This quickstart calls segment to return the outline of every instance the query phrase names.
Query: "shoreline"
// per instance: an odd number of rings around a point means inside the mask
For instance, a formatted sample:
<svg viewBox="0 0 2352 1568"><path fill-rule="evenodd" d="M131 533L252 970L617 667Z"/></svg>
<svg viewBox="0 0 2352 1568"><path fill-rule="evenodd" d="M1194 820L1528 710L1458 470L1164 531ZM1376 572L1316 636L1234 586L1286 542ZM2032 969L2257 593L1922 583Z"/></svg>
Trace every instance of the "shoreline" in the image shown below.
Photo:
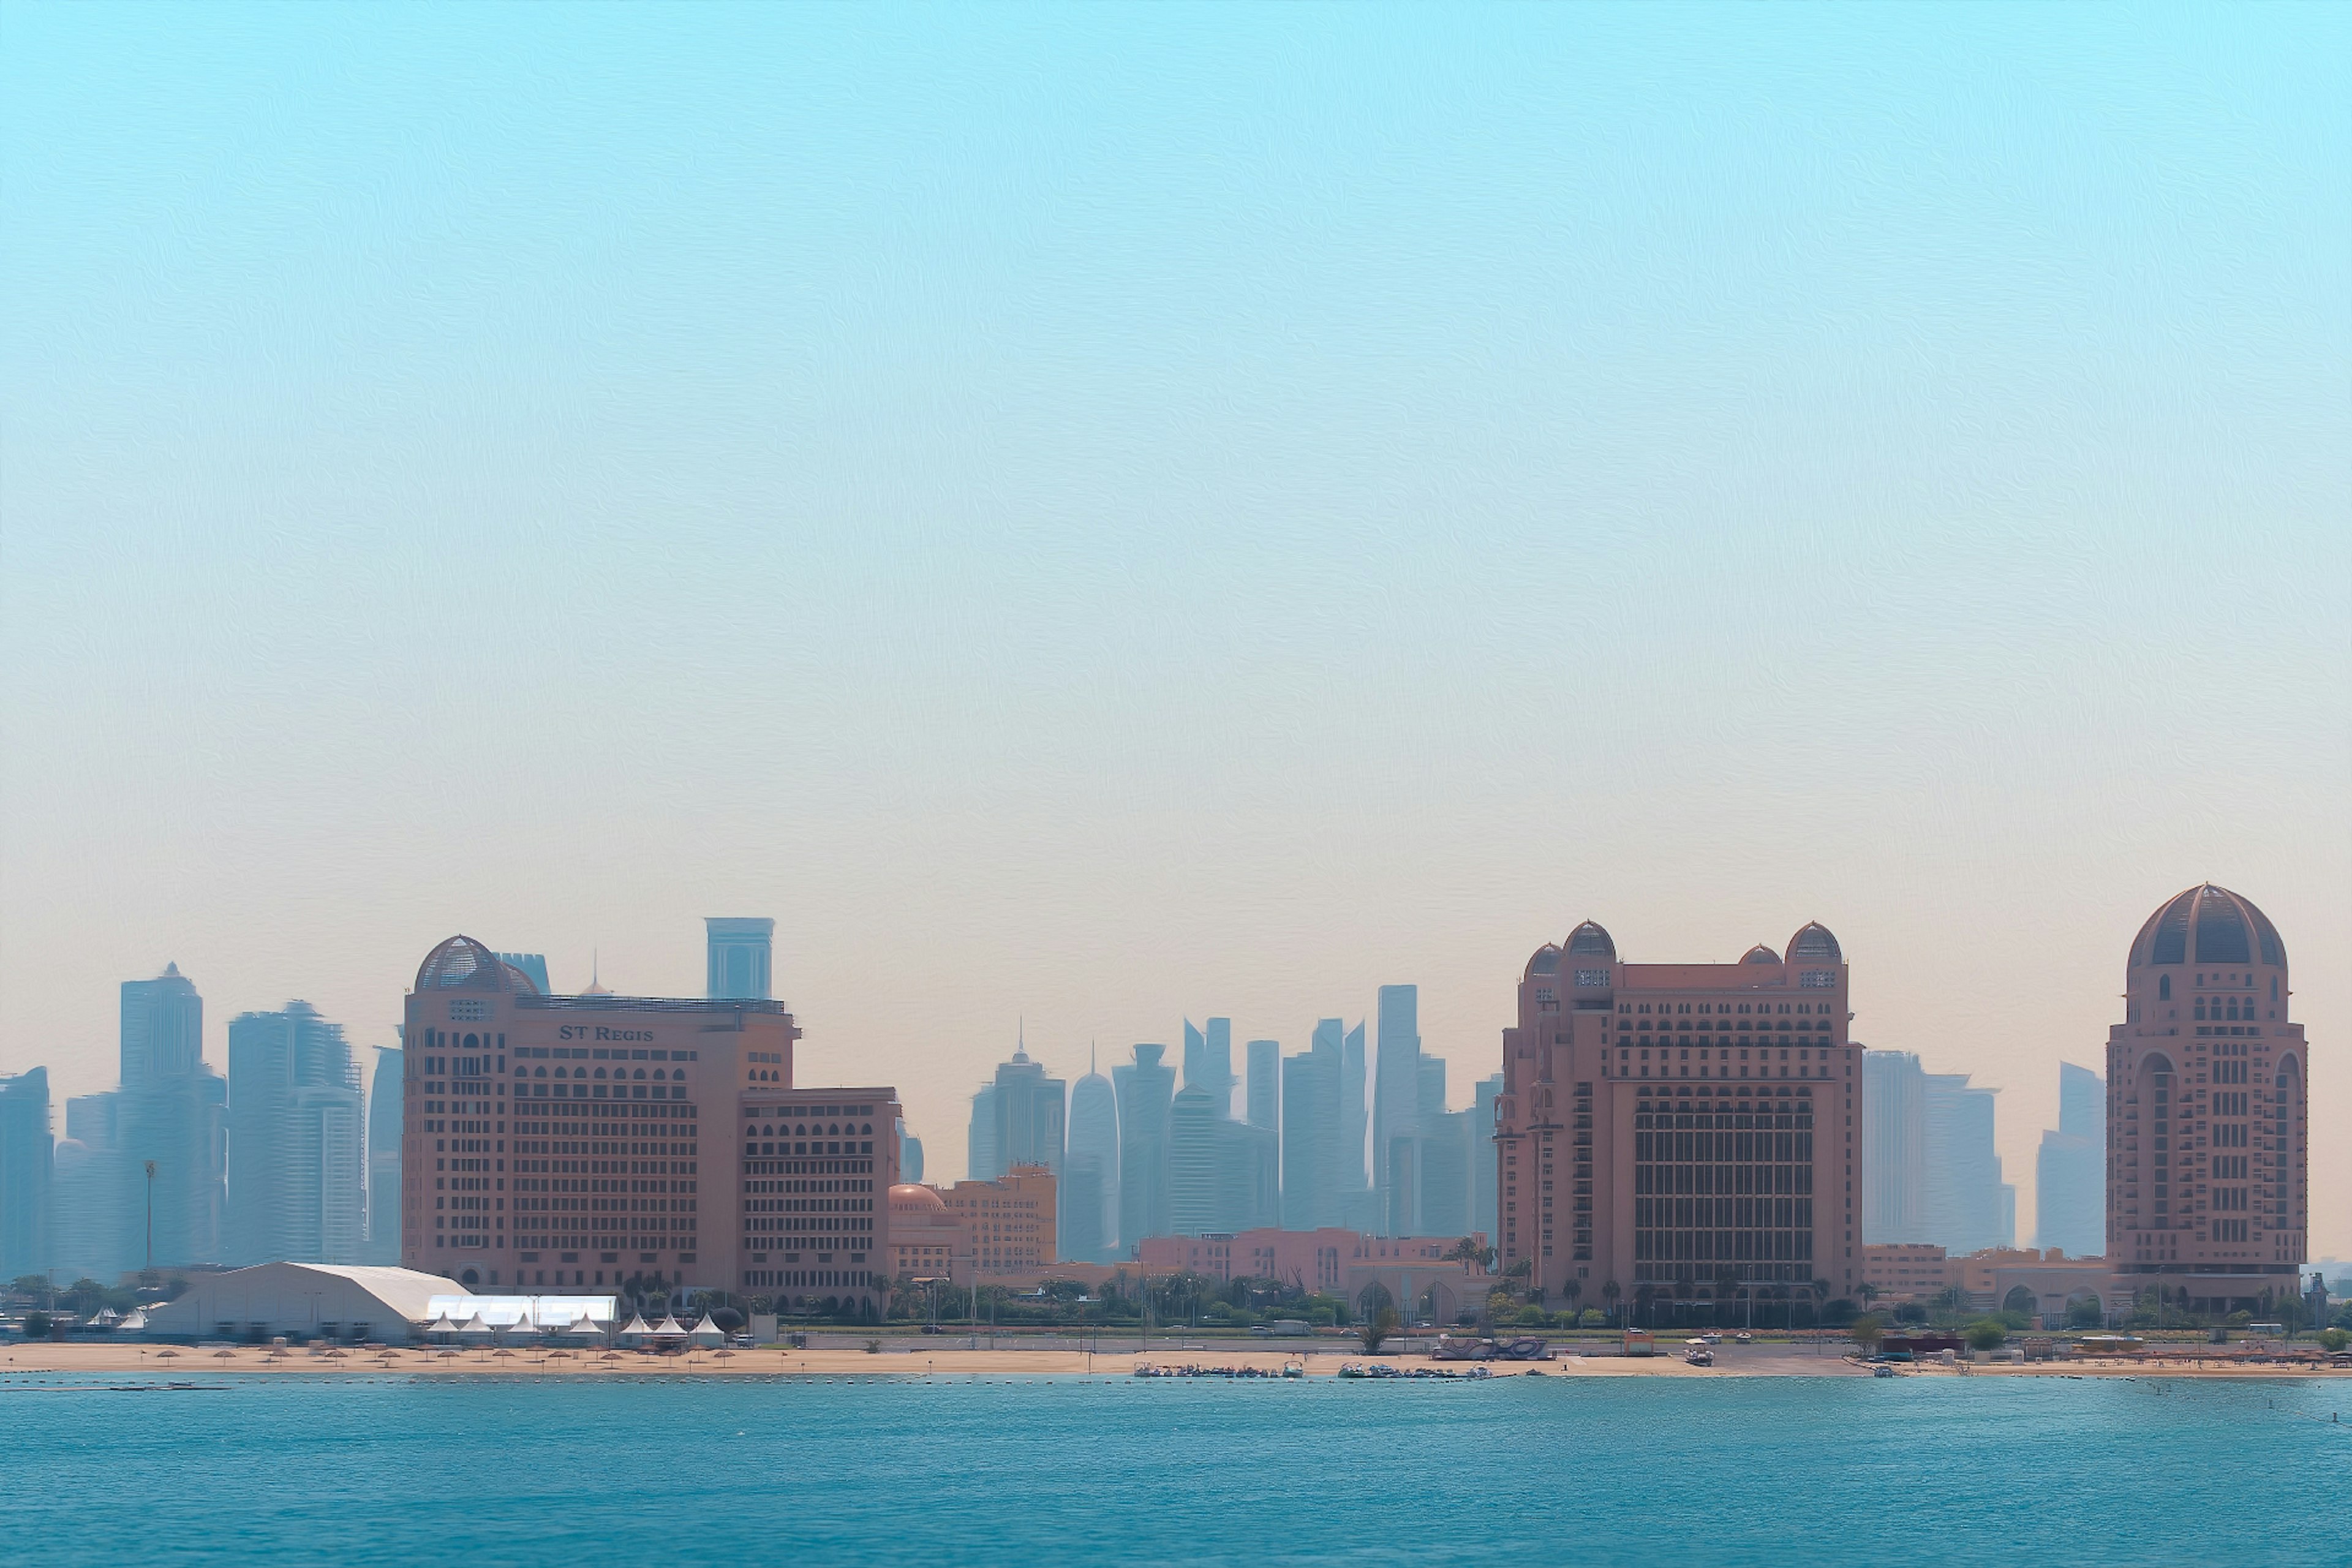
<svg viewBox="0 0 2352 1568"><path fill-rule="evenodd" d="M1481 1364L1496 1378L1532 1373L1570 1377L1870 1377L1871 1367L1842 1358L1774 1347L1718 1352L1713 1367L1691 1367L1677 1355L1638 1357L1565 1353L1548 1363L1454 1363L1422 1355L1302 1354L1250 1347L1105 1352L922 1347L901 1351L754 1349L655 1356L628 1351L461 1350L399 1347L385 1355L347 1347L340 1356L295 1347L274 1354L267 1348L67 1343L12 1346L0 1353L0 1387L26 1374L133 1374L163 1382L198 1373L503 1377L608 1377L876 1376L906 1379L992 1375L1132 1378L1137 1365L1251 1368L1270 1374L1295 1362L1314 1380L1336 1378L1342 1363L1370 1363L1408 1371L1427 1368L1458 1373ZM2352 1369L2289 1365L2244 1365L2182 1356L2166 1360L1903 1366L1898 1375L2216 1380L2352 1379Z"/></svg>

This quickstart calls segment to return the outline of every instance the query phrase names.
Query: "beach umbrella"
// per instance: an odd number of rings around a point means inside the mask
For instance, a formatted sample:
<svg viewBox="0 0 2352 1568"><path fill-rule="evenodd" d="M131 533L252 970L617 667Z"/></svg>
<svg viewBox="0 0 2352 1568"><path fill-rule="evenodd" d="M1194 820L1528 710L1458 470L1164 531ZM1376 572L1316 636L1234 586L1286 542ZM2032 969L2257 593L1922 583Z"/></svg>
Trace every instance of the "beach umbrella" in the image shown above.
<svg viewBox="0 0 2352 1568"><path fill-rule="evenodd" d="M233 1348L225 1347L214 1352L215 1359L232 1359L236 1353Z"/></svg>

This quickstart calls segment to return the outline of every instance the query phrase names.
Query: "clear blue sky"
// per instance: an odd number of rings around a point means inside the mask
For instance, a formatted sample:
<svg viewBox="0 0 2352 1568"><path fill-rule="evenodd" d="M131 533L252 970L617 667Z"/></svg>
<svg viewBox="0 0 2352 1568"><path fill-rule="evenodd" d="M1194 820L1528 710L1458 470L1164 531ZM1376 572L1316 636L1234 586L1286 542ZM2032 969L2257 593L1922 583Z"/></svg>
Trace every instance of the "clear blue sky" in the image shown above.
<svg viewBox="0 0 2352 1568"><path fill-rule="evenodd" d="M1724 959L1822 918L1855 964L1856 1037L2002 1086L2002 1145L2030 1231L2032 1145L2055 1115L2057 1058L2099 1066L2131 932L2165 895L2210 877L2261 902L2289 942L2322 1116L2352 1125L2352 37L2343 8L257 7L0 9L0 1069L47 1062L74 1093L111 1081L116 983L177 960L206 993L215 1061L228 1016L300 994L380 1044L425 949L454 930L551 955L559 984L696 989L702 914L772 914L809 1073L901 1084L939 1171L961 1170L964 1096L1026 1021L1031 1049L1066 1072L1214 1012L1297 1048L1318 1014L1366 1015L1377 984L1413 980L1456 1094L1490 1069L1526 952L1591 915L1636 959ZM2315 1247L2352 1254L2352 1150L2318 1140Z"/></svg>

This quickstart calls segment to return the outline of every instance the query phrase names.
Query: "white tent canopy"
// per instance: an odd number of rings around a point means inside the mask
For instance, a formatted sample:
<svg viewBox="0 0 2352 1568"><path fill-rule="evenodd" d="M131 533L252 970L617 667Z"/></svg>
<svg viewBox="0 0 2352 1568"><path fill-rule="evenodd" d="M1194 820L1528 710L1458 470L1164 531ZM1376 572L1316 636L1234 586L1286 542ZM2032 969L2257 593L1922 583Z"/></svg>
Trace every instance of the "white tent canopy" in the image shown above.
<svg viewBox="0 0 2352 1568"><path fill-rule="evenodd" d="M413 1325L427 1324L441 1315L435 1302L465 1300L456 1280L400 1268L277 1262L191 1277L189 1289L173 1300L149 1308L144 1313L147 1334L184 1339L223 1337L240 1338L257 1328L266 1334L309 1338L332 1325L340 1335L364 1326L371 1339L404 1339ZM454 1318L453 1324L473 1315L469 1311Z"/></svg>
<svg viewBox="0 0 2352 1568"><path fill-rule="evenodd" d="M717 1346L724 1343L726 1335L716 1324L709 1313L706 1312L691 1331L691 1337L699 1344Z"/></svg>
<svg viewBox="0 0 2352 1568"><path fill-rule="evenodd" d="M567 1329L585 1319L590 1323L609 1323L614 1320L618 1299L608 1295L531 1295L493 1296L457 1293L433 1296L425 1307L429 1316L446 1316L460 1323L478 1316L497 1330L530 1326L551 1329Z"/></svg>

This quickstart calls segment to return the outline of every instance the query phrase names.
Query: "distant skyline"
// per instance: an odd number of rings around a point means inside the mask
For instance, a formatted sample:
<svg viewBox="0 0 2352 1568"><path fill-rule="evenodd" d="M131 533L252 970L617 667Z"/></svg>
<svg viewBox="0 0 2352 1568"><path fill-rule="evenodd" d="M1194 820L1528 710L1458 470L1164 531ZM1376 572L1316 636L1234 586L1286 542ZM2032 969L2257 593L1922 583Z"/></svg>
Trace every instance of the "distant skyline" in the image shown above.
<svg viewBox="0 0 2352 1568"><path fill-rule="evenodd" d="M962 1170L970 1097L1014 1044L1066 1080L1212 1014L1296 1054L1321 1017L1377 1018L1378 987L1409 984L1457 1107L1495 1068L1528 952L1595 918L1630 962L1724 962L1821 920L1852 962L1855 1040L1999 1089L1999 1149L2024 1215L2063 1059L2098 1068L2134 932L2162 900L2209 878L2259 903L2284 934L2312 1048L2314 1127L2352 1125L2352 122L2341 7L2231 10L312 8L16 6L0 56L0 1074L47 1066L53 1105L115 1081L120 984L177 965L205 997L205 1059L225 1068L227 1020L304 998L363 1049L389 1044L417 963L453 932L546 958L558 987L704 995L706 916L774 918L772 989L800 1018L804 1080L897 1085L934 1173ZM2314 1137L2312 1251L2352 1257L2352 1143Z"/></svg>

